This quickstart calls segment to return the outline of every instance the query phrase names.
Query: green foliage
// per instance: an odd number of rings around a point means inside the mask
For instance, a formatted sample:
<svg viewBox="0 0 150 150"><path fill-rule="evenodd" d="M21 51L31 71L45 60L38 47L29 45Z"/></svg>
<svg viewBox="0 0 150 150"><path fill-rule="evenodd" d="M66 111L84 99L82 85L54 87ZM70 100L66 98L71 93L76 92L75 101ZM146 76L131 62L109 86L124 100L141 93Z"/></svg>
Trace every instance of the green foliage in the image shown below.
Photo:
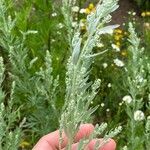
<svg viewBox="0 0 150 150"><path fill-rule="evenodd" d="M45 0L21 1L0 0L0 97L0 149L4 150L31 149L32 147L40 137L60 127L60 131L64 130L70 139L68 149L73 142L73 138L79 128L80 124L93 121L95 124L100 123L95 128L95 132L85 141L80 141L80 149L84 148L85 144L98 135L105 137L101 145L96 144L101 147L107 140L120 132L122 126L123 130L116 139L118 145L118 149L131 150L148 150L150 146L149 144L150 138L150 123L149 119L150 113L150 64L149 60L150 54L150 33L149 12L146 11L141 14L140 23L131 13L130 20L131 22L128 29L128 24L119 28L118 25L112 26L104 26L111 21L110 13L114 11L118 6L116 0L104 0L96 5L96 11L94 4L83 1L63 0L62 5L60 2ZM148 1L138 1L139 6L143 5L142 10L148 10L149 5ZM106 127L110 131L105 134ZM79 12L82 8L84 13ZM84 9L84 5L89 7ZM76 24L75 28L72 24ZM115 129L113 133L111 129ZM76 9L74 13L73 8Z"/></svg>
<svg viewBox="0 0 150 150"><path fill-rule="evenodd" d="M12 83L11 90L10 98L8 100L6 105L5 99L6 97L4 91L3 93L2 84L5 77L4 74L5 70L2 57L0 57L0 84L1 88L0 89L0 121L1 119L0 126L0 149L3 150L17 150L19 146L21 137L22 137L23 133L22 129L21 129L24 123L24 122L19 123L18 120L19 119L20 121L20 117L19 110L21 108L17 108L14 104L14 96L15 82Z"/></svg>
<svg viewBox="0 0 150 150"><path fill-rule="evenodd" d="M149 10L150 8L150 1L148 0L134 0L137 4L140 9L145 10Z"/></svg>
<svg viewBox="0 0 150 150"><path fill-rule="evenodd" d="M29 136L34 135L34 139L43 135L57 128L58 126L58 118L59 110L62 104L56 104L57 102L56 95L58 91L58 82L59 78L54 79L52 75L51 59L49 52L46 53L45 64L41 64L41 62L37 56L41 57L40 53L35 55L36 56L31 55L29 47L32 49L33 44L31 47L30 44L26 47L26 43L29 39L30 35L37 35L38 31L33 30L21 31L27 29L17 29L21 33L16 33L16 28L19 28L19 24L17 27L17 19L20 14L15 13L16 17L13 19L9 14L8 16L7 6L4 1L1 1L1 29L0 27L1 35L1 45L3 50L1 54L5 54L4 58L8 67L5 74L9 75L6 80L9 79L10 83L14 81L15 83L14 97L15 101L13 102L17 106L22 106L20 110L21 114L21 118L26 117L27 119L27 123L28 128ZM54 116L49 117L51 113ZM38 67L36 64L40 64ZM56 113L56 107L58 108ZM36 48L34 46L34 51ZM11 86L10 89L11 91Z"/></svg>
<svg viewBox="0 0 150 150"><path fill-rule="evenodd" d="M106 23L108 22L109 16L111 12L115 11L118 7L117 2L116 0L111 0L113 1L106 1L98 4L96 8L96 11L87 16L87 31L88 35L86 40L84 42L83 47L81 44L83 40L81 35L80 32L75 33L75 34L72 40L72 48L73 50L71 55L68 61L67 67L66 78L66 88L65 103L63 109L62 116L61 114L60 128L61 132L63 129L68 138L68 145L67 149L70 150L74 140L74 138L81 124L86 123L89 119L91 115L98 107L98 106L93 107L95 108L89 108L89 107L95 96L100 85L100 79L94 80L96 81L92 84L91 82L88 82L89 78L89 71L91 67L92 61L94 57L103 53L105 52L93 53L92 51L95 46L97 41L101 35L107 33L108 29L112 30L118 26L110 26L102 27ZM112 136L116 135L121 130L120 127L113 132L112 132L104 137L104 143ZM77 149L84 149L86 145L91 139L90 137L85 143L81 140L79 145L82 146ZM98 131L101 131L102 126L99 126L95 132L95 133L96 134L91 136L94 137L98 134L98 135L102 133L103 131L99 133ZM100 148L103 144L101 146L101 143L98 147ZM104 20L101 22L99 21Z"/></svg>

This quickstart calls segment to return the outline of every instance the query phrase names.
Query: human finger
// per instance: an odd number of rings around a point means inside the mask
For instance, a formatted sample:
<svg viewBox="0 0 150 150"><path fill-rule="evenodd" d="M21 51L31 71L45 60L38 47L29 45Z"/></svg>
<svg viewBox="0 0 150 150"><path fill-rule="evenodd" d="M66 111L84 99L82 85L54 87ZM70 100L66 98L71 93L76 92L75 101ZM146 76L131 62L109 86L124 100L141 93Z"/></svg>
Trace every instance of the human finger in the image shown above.
<svg viewBox="0 0 150 150"><path fill-rule="evenodd" d="M101 148L99 149L102 150L115 150L116 148L116 142L112 139L110 139L107 143L103 144ZM93 140L89 143L87 147L88 149L89 150L94 150L94 147L97 141L98 140L99 140L99 142L100 144L104 142L103 139L94 139L95 140Z"/></svg>
<svg viewBox="0 0 150 150"><path fill-rule="evenodd" d="M39 141L34 147L33 150L54 150L59 148L59 138L60 138L59 134L59 130L57 130L53 132L42 137ZM94 130L94 126L91 124L85 124L81 125L77 134L75 138L75 142L77 142L84 137L88 137L93 131ZM67 141L68 141L67 137L63 131L62 136L63 141L61 147L62 148L63 148L67 145ZM45 149L42 149L41 146L41 144L44 148L45 146Z"/></svg>
<svg viewBox="0 0 150 150"><path fill-rule="evenodd" d="M103 145L102 146L99 150L115 150L116 148L116 144L114 140L112 139L110 139L109 142L108 142ZM85 145L85 150L94 150L95 145L97 141L97 140L101 143L99 144L102 144L103 140L104 139L94 139L90 141L89 144L88 143L86 147ZM71 149L73 150L77 150L78 148L79 143L74 143L76 144L73 144ZM61 149L64 150L65 150L65 148Z"/></svg>

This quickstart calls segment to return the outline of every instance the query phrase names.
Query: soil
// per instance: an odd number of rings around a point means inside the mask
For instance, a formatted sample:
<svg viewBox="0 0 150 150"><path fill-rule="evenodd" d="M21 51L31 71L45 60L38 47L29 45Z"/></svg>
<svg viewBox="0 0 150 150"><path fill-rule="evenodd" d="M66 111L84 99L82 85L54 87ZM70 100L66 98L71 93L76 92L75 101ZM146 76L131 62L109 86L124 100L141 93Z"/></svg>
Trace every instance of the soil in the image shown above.
<svg viewBox="0 0 150 150"><path fill-rule="evenodd" d="M113 16L112 21L111 23L113 24L117 24L121 25L125 22L126 22L128 15L128 11L133 11L137 13L137 16L135 17L138 17L139 13L138 9L134 2L134 0L119 0L119 8L114 12L112 16ZM84 5L83 7L89 6L88 5L90 2L95 3L96 3L100 0L87 0Z"/></svg>
<svg viewBox="0 0 150 150"><path fill-rule="evenodd" d="M113 24L118 24L122 25L122 23L126 22L126 21L128 17L128 13L129 11L133 11L137 13L137 16L135 17L138 17L139 13L138 9L134 3L133 0L119 0L119 8L114 12L112 16L113 16L112 21Z"/></svg>

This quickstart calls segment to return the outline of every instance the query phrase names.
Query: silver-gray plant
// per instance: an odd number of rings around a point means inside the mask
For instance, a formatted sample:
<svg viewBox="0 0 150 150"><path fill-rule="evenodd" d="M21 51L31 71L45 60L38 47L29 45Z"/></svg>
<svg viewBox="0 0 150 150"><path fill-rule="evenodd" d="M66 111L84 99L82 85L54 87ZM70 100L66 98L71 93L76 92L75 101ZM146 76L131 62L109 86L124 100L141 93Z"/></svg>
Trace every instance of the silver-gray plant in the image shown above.
<svg viewBox="0 0 150 150"><path fill-rule="evenodd" d="M129 50L130 56L128 62L128 64L125 69L127 80L125 84L127 89L129 93L128 97L130 100L125 100L126 106L126 112L128 116L128 120L127 127L126 131L128 139L127 143L124 149L137 150L145 149L148 150L149 148L148 144L150 132L149 134L149 118L148 116L147 121L144 112L142 111L144 107L144 96L146 96L147 95L146 90L147 90L149 86L147 78L147 66L145 63L147 62L146 58L144 54L144 48L140 48L140 39L135 31L133 24L130 21L129 26L129 33L130 33L128 41L130 42ZM146 123L146 128L144 125L145 121ZM144 129L145 128L145 134L144 131L143 133ZM143 130L143 131L141 131L139 130Z"/></svg>
<svg viewBox="0 0 150 150"><path fill-rule="evenodd" d="M14 99L14 103L19 107L23 104L25 106L21 108L21 112L26 110L27 124L28 128L32 128L32 133L37 133L36 136L41 136L45 134L54 129L50 128L50 126L54 128L58 125L58 116L53 117L59 113L58 109L57 112L55 107L56 102L56 89L57 91L59 77L53 78L52 74L52 70L51 57L47 50L45 58L45 62L41 68L33 73L30 72L35 66L36 61L37 62L38 58L36 57L31 60L29 57L29 51L25 45L27 37L31 35L38 34L38 32L33 30L19 31L19 35L14 33L16 25L17 19L17 12L13 11L11 15L9 15L9 8L12 9L14 2L9 0L8 1L0 0L0 45L2 48L2 53L6 54L4 60L7 60L7 67L12 66L8 69L6 69L7 74L7 81L9 78L10 82L15 81ZM24 117L23 113L20 115ZM50 114L55 114L53 115L53 116Z"/></svg>
<svg viewBox="0 0 150 150"><path fill-rule="evenodd" d="M92 114L98 107L90 108L90 105L97 93L100 86L101 80L97 79L94 83L89 82L89 74L91 65L94 57L101 54L105 52L105 50L97 54L93 54L93 49L96 45L98 39L99 40L101 35L107 33L117 27L118 25L103 27L106 23L110 22L111 18L110 13L114 11L118 8L117 0L105 0L101 1L97 4L96 11L87 16L87 38L84 42L79 30L74 35L71 46L72 52L70 57L68 60L66 78L66 91L65 102L62 113L60 123L60 131L64 130L64 131L68 138L68 145L67 149L70 150L74 140L75 135L79 129L80 125L87 122ZM103 145L109 138L117 134L121 130L121 126L114 131L104 137L104 143L99 145L96 149ZM102 128L103 125L96 128L95 134L91 136L96 138L96 135L101 134L106 127ZM79 143L80 147L77 149L84 149L85 145L92 139L90 138L85 142Z"/></svg>
<svg viewBox="0 0 150 150"><path fill-rule="evenodd" d="M2 83L4 79L5 75L4 77L5 68L4 66L2 57L0 57L0 150L17 150L19 146L21 139L22 134L23 136L22 128L24 121L19 124L18 119L20 119L19 116L19 108L16 108L14 105L14 94L15 82L12 83L11 93L10 95L10 99L8 99L7 104L6 106L5 102L5 94L3 91L2 87ZM15 109L17 110L14 110ZM17 124L19 125L16 125Z"/></svg>

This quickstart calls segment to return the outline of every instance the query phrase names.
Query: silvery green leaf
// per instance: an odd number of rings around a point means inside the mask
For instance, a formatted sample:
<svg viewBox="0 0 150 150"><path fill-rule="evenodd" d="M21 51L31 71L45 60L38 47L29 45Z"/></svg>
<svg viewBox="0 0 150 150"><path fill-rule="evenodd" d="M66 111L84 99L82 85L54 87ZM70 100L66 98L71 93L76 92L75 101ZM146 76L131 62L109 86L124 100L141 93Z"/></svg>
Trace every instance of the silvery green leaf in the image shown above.
<svg viewBox="0 0 150 150"><path fill-rule="evenodd" d="M88 111L89 118L97 109L98 109L99 105L95 106L94 108L90 108Z"/></svg>
<svg viewBox="0 0 150 150"><path fill-rule="evenodd" d="M114 4L109 10L108 8L109 12L109 13L114 12L117 8L118 10L119 5Z"/></svg>
<svg viewBox="0 0 150 150"><path fill-rule="evenodd" d="M90 58L98 56L103 54L109 50L104 50L104 51L94 54L85 56L85 58Z"/></svg>
<svg viewBox="0 0 150 150"><path fill-rule="evenodd" d="M16 21L16 19L12 20L11 16L8 16L8 25L10 30L12 30L14 28Z"/></svg>
<svg viewBox="0 0 150 150"><path fill-rule="evenodd" d="M86 91L92 84L92 82L90 82L85 85L83 85L81 90ZM88 79L88 78L87 77L87 79Z"/></svg>
<svg viewBox="0 0 150 150"><path fill-rule="evenodd" d="M97 13L96 11L97 17L99 14L101 18L108 15L110 13L116 10L119 6L118 4L117 6L117 1L119 0L110 0L106 1L107 0L103 1L103 3L102 4L97 6Z"/></svg>
<svg viewBox="0 0 150 150"><path fill-rule="evenodd" d="M101 35L102 34L112 34L114 29L119 27L119 25L109 25L111 26L107 26L102 28L98 30L97 34Z"/></svg>
<svg viewBox="0 0 150 150"><path fill-rule="evenodd" d="M80 37L80 33L78 32L76 33L75 34L72 40L72 47L75 47L76 43L79 41Z"/></svg>
<svg viewBox="0 0 150 150"><path fill-rule="evenodd" d="M38 32L39 31L33 30L29 30L26 32L24 32L20 30L21 34L24 36L26 36L30 34L37 34Z"/></svg>
<svg viewBox="0 0 150 150"><path fill-rule="evenodd" d="M26 35L33 34L37 34L39 32L35 30L28 30L26 33Z"/></svg>
<svg viewBox="0 0 150 150"><path fill-rule="evenodd" d="M94 150L99 150L100 146L99 148L100 145L100 142L101 141L97 140L94 146Z"/></svg>
<svg viewBox="0 0 150 150"><path fill-rule="evenodd" d="M92 35L97 27L97 21L95 19L92 23L90 22L87 27L87 29L88 33L92 33Z"/></svg>
<svg viewBox="0 0 150 150"><path fill-rule="evenodd" d="M89 23L94 21L95 19L95 15L96 14L92 13L88 15L87 18L87 22Z"/></svg>
<svg viewBox="0 0 150 150"><path fill-rule="evenodd" d="M81 44L82 39L80 38L79 38L76 44L75 46L74 44L72 56L73 62L75 65L77 62L79 57Z"/></svg>
<svg viewBox="0 0 150 150"><path fill-rule="evenodd" d="M96 45L96 40L94 36L92 36L87 45L88 49L86 47L86 53L85 51L84 55L89 54L92 52L93 47L97 46Z"/></svg>
<svg viewBox="0 0 150 150"><path fill-rule="evenodd" d="M7 49L8 48L5 41L3 41L5 40L0 38L0 46L4 48L5 49Z"/></svg>
<svg viewBox="0 0 150 150"><path fill-rule="evenodd" d="M98 15L102 16L100 14L102 13L104 9L102 5L99 3L96 8L96 13L97 17Z"/></svg>
<svg viewBox="0 0 150 150"><path fill-rule="evenodd" d="M33 65L38 59L38 57L35 57L35 58L31 60L29 65L29 69L31 69Z"/></svg>

